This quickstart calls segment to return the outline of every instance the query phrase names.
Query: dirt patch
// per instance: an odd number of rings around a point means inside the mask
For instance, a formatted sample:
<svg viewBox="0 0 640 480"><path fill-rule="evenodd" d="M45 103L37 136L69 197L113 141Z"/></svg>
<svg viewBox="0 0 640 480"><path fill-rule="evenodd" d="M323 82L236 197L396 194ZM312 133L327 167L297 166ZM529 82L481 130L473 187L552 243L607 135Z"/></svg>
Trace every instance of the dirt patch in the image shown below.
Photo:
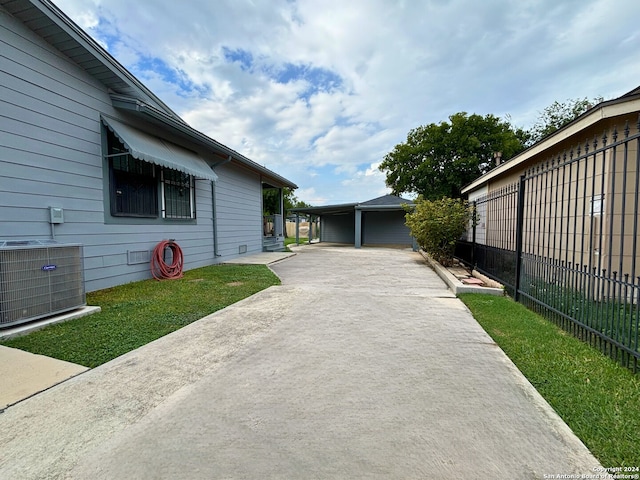
<svg viewBox="0 0 640 480"><path fill-rule="evenodd" d="M226 284L228 286L234 287L243 285L244 282L236 281L235 282L231 282Z"/></svg>

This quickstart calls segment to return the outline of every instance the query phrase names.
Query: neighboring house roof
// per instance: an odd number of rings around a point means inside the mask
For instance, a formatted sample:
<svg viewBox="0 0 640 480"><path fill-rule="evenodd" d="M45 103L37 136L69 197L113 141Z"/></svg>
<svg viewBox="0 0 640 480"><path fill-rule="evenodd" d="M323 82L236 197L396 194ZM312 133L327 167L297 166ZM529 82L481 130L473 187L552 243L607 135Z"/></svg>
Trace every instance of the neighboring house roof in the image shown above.
<svg viewBox="0 0 640 480"><path fill-rule="evenodd" d="M386 195L363 202L309 207L302 207L291 209L291 212L318 215L322 215L348 213L357 210L403 210L405 205L411 206L415 205L412 200L405 199L394 195Z"/></svg>
<svg viewBox="0 0 640 480"><path fill-rule="evenodd" d="M603 120L640 111L640 86L617 98L602 102L591 108L568 124L543 139L511 159L494 168L468 185L462 188L461 192L465 194L484 186L487 182L505 175L511 170L520 166L527 161L553 147L559 143L573 136Z"/></svg>
<svg viewBox="0 0 640 480"><path fill-rule="evenodd" d="M181 137L211 150L224 159L229 159L263 176L266 181L280 187L297 188L296 184L211 138L191 127L94 40L69 18L49 0L0 0L0 5L46 41L81 67L105 86L111 94L112 103L114 107L143 117L145 121L157 124Z"/></svg>
<svg viewBox="0 0 640 480"><path fill-rule="evenodd" d="M373 206L401 206L404 204L409 204L413 205L413 201L398 196L392 195L386 195L358 204L361 206L366 206L364 207Z"/></svg>

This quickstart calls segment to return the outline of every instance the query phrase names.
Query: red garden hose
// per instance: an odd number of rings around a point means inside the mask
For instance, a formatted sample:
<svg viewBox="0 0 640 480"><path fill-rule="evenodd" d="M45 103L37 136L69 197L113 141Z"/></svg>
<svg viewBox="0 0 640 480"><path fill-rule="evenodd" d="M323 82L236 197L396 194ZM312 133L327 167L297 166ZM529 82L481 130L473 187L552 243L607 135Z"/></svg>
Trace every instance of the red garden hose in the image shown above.
<svg viewBox="0 0 640 480"><path fill-rule="evenodd" d="M165 279L177 279L183 277L183 253L179 245L172 240L162 240L154 249L151 260L151 272L154 278L158 280ZM165 250L171 250L172 263L168 265L165 261Z"/></svg>

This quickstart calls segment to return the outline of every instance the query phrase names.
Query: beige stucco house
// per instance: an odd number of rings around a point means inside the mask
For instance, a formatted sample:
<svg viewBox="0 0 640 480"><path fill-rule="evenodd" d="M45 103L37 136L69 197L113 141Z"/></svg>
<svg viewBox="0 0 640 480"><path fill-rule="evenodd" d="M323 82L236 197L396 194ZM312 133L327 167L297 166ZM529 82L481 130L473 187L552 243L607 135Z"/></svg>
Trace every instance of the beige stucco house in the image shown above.
<svg viewBox="0 0 640 480"><path fill-rule="evenodd" d="M515 298L635 371L640 368L640 86L624 95L598 104L564 127L507 162L501 164L461 190L476 209L475 223L470 225L466 240L458 243L458 256L478 270L500 281Z"/></svg>
<svg viewBox="0 0 640 480"><path fill-rule="evenodd" d="M632 283L640 273L638 235L639 197L640 87L623 96L597 104L572 122L515 157L501 164L461 190L476 207L477 217L475 232L469 231L467 238L472 243L474 233L478 259L504 256L516 251L520 240L523 261L544 262L534 268L544 270L545 282L560 275L560 268L569 268L592 275L603 275ZM479 266L494 276L501 276L492 265ZM516 282L516 278L505 278L507 282ZM515 265L510 275L515 274Z"/></svg>

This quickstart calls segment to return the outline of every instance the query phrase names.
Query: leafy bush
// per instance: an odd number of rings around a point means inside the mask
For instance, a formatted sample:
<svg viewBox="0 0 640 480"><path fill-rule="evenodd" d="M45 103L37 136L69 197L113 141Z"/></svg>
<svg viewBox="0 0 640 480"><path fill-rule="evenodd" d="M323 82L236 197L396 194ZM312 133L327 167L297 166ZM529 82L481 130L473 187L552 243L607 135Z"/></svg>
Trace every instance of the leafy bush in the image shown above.
<svg viewBox="0 0 640 480"><path fill-rule="evenodd" d="M432 256L435 260L444 265L450 265L452 261L456 242L466 230L471 217L471 211L468 203L461 200L443 197L442 199L433 201L426 200L420 195L415 202L415 209L406 215L406 224L422 249Z"/></svg>

